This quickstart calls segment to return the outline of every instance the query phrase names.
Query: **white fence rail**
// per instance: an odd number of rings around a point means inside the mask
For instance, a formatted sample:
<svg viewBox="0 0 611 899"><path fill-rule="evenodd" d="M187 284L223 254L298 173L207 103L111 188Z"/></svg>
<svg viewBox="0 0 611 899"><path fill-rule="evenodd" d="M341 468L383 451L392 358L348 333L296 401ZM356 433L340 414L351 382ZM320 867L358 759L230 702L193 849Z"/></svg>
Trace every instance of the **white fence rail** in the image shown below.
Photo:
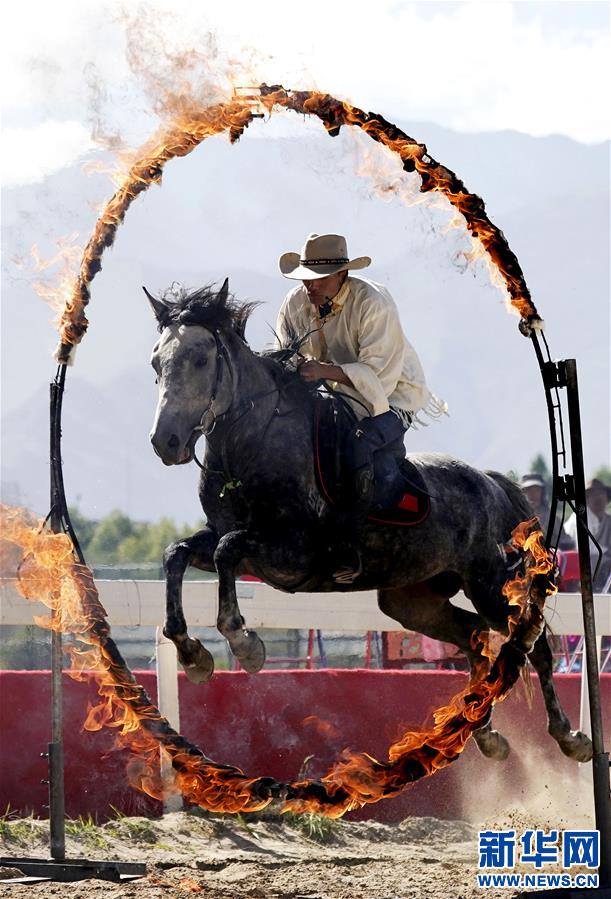
<svg viewBox="0 0 611 899"><path fill-rule="evenodd" d="M249 626L253 628L306 629L312 628L329 631L395 631L401 629L399 624L378 610L375 591L344 593L302 593L288 594L259 582L239 581L237 587L240 608ZM101 600L112 626L159 626L164 622L165 597L163 581L109 580L95 580ZM218 605L216 580L186 581L183 586L183 606L187 622L193 627L215 627ZM555 634L584 634L580 594L561 593L549 600L546 609L546 617ZM45 614L44 606L24 600L17 591L14 580L0 580L0 625L31 625L33 614ZM597 633L601 635L611 635L611 594L599 594L594 599ZM451 603L472 610L471 602L460 592Z"/></svg>

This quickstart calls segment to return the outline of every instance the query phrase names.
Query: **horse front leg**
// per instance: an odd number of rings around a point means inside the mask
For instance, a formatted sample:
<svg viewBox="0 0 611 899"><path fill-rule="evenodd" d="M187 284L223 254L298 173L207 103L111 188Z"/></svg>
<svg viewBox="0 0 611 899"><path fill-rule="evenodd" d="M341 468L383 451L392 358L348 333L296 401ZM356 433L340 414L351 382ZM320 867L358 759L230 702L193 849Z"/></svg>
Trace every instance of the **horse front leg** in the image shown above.
<svg viewBox="0 0 611 899"><path fill-rule="evenodd" d="M250 673L258 672L263 666L266 658L265 646L255 631L247 629L238 605L236 589L236 570L243 558L258 550L258 545L245 530L229 532L221 538L214 553L214 562L219 578L219 604L217 624L218 630L227 640L233 654L239 661L243 669Z"/></svg>
<svg viewBox="0 0 611 899"><path fill-rule="evenodd" d="M189 565L208 571L215 571L213 557L218 541L218 535L208 527L188 538L173 543L165 550L163 562L166 579L166 619L163 632L176 646L178 658L189 680L198 684L208 681L214 672L214 661L211 654L198 639L189 637L182 604L182 588L184 573Z"/></svg>

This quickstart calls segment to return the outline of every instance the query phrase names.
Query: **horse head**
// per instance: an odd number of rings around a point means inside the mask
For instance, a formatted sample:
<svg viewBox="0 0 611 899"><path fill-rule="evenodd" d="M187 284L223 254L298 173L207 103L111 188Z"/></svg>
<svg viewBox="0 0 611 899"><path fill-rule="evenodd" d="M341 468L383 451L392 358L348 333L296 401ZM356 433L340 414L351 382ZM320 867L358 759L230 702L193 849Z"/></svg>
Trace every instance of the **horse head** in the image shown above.
<svg viewBox="0 0 611 899"><path fill-rule="evenodd" d="M158 323L161 336L153 348L151 362L159 388L159 398L150 438L156 452L166 465L186 464L192 460L196 443L200 436L211 429L217 416L224 414L231 404L233 391L231 370L228 362L227 343L235 333L243 339L243 326L249 313L230 299L227 278L219 291L206 288L188 293L183 290L174 293L174 300L156 299L143 287Z"/></svg>

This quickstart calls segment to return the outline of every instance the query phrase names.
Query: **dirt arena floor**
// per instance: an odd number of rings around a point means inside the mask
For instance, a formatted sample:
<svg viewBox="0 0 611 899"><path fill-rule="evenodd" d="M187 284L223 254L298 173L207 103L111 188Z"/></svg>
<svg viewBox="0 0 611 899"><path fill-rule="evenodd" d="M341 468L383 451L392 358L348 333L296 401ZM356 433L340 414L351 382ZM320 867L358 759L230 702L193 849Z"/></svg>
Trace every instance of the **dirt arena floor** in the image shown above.
<svg viewBox="0 0 611 899"><path fill-rule="evenodd" d="M159 819L120 817L97 827L89 818L67 823L67 857L146 862L147 874L141 879L119 884L98 880L64 883L41 882L21 885L7 882L19 872L0 867L0 897L39 899L177 899L201 895L203 899L450 899L511 899L513 890L479 889L476 883L478 827L498 828L560 825L556 814L539 802L538 812L516 808L479 824L415 816L393 826L372 822L331 821L317 816L275 816L268 813L248 816L213 816L195 811L170 813ZM0 853L6 857L48 857L48 822L36 819L4 817L0 823Z"/></svg>
<svg viewBox="0 0 611 899"><path fill-rule="evenodd" d="M147 862L148 873L144 879L119 885L99 880L68 884L14 885L0 882L0 896L75 897L138 899L198 895L212 899L247 897L259 899L387 899L428 896L443 899L483 895L473 884L477 863L477 831L467 822L442 821L432 818L413 818L393 827L372 822L353 823L310 817L286 821L226 816L204 818L183 812L168 814L162 819L126 818L97 827L87 823L69 825L68 856ZM7 824L2 855L46 856L46 823L25 819Z"/></svg>

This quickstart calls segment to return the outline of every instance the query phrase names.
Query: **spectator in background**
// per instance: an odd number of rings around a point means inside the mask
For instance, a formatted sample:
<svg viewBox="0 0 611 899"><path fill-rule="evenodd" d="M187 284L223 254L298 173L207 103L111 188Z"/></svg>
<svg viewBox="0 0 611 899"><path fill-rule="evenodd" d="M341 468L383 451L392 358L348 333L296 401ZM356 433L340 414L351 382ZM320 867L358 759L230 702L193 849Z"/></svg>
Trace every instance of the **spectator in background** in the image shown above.
<svg viewBox="0 0 611 899"><path fill-rule="evenodd" d="M549 521L550 509L550 504L547 493L547 486L543 477L537 473L528 473L522 477L520 484L521 489L539 520L542 531L546 534ZM552 547L557 545L562 549L572 548L571 541L562 528L562 510L557 508L556 517L556 522L552 539Z"/></svg>
<svg viewBox="0 0 611 899"><path fill-rule="evenodd" d="M547 527L549 517L550 507L549 503L547 499L546 485L542 476L536 473L530 473L523 476L520 483L520 487L530 504L534 512L538 517L543 529Z"/></svg>
<svg viewBox="0 0 611 899"><path fill-rule="evenodd" d="M594 582L594 591L600 591L604 589L611 574L611 516L606 510L608 505L611 501L611 488L597 478L593 478L586 485L587 522L590 531L599 544L603 553L597 575ZM574 512L569 518L564 526L565 534L572 540L572 548L577 548L577 520ZM594 543L590 539L590 554L593 575L599 560L598 551Z"/></svg>

